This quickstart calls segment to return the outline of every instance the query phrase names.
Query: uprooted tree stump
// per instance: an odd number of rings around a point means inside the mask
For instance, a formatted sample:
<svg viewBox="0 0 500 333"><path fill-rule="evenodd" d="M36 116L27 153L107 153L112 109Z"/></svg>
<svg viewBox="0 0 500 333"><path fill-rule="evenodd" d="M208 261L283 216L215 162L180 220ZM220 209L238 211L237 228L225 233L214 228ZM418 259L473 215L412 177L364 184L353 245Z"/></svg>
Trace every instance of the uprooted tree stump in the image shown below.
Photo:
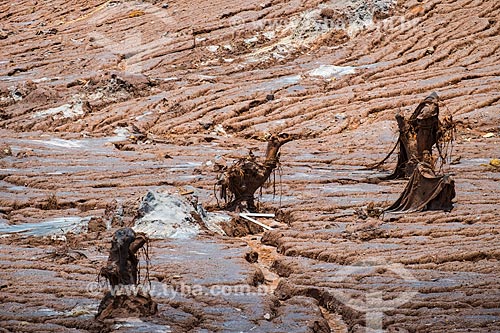
<svg viewBox="0 0 500 333"><path fill-rule="evenodd" d="M241 209L242 202L246 202L246 209L251 212L255 212L257 209L254 202L256 191L266 183L272 173L278 165L279 161L279 150L282 145L297 138L297 135L283 133L269 136L266 154L263 162L258 162L251 152L248 157L242 158L223 171L216 185L220 185L220 198L224 199L225 203L223 208L230 211Z"/></svg>
<svg viewBox="0 0 500 333"><path fill-rule="evenodd" d="M445 148L453 139L455 125L451 117L446 117L442 120L439 119L439 97L434 91L420 103L412 114L408 119L399 113L396 116L399 132L399 136L396 145L383 160L367 168L370 169L377 168L384 164L397 148L399 147L398 157L396 166L393 172L389 175L381 178L386 180L406 178L410 177L413 173L417 164L423 160L425 150L431 154L431 165L435 165L434 161L441 160L441 164L445 164L446 155ZM438 158L434 159L432 156L434 146L436 146L438 153Z"/></svg>
<svg viewBox="0 0 500 333"><path fill-rule="evenodd" d="M116 231L112 239L112 245L106 266L101 269L99 275L107 279L111 288L105 295L100 304L96 316L97 320L102 320L111 318L148 316L157 313L157 305L146 290L139 285L139 272L138 265L139 261L137 255L138 251L146 245L147 246L148 239L144 233L136 233L130 228L122 228Z"/></svg>

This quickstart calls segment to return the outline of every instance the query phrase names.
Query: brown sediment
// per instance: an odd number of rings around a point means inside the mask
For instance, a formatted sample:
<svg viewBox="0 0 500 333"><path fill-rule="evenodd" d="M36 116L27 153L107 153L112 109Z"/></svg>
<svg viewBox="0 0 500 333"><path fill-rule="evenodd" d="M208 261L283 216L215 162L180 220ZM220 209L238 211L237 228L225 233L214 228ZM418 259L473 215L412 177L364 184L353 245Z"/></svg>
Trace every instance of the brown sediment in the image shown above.
<svg viewBox="0 0 500 333"><path fill-rule="evenodd" d="M247 298L217 295L155 296L159 314L145 323L176 332L224 330L228 325L241 331L290 332L327 331L321 309L341 318L350 332L365 328L365 314L339 301L338 290L350 298L364 300L367 294L380 291L385 299L397 298L403 292L413 292L407 302L384 313L383 329L390 331L439 332L455 330L498 331L499 280L498 275L498 169L487 165L499 155L499 53L500 5L494 1L403 1L388 11L389 17L374 14L375 24L355 32L315 31L310 23L336 19L339 8L327 3L278 1L269 2L169 1L166 9L148 2L69 1L41 2L22 1L0 3L0 146L11 149L0 158L0 228L6 232L41 222L50 225L60 217L101 217L114 228L132 225L138 201L150 188L195 187L204 207L217 207L213 191L220 159L229 163L247 155L247 148L261 156L266 153L258 138L267 133L303 133L302 137L281 147L281 167L276 176L276 191L266 187L258 197L266 212L285 211L288 223L262 234L263 245L256 245L261 229L254 230L257 240L203 234L193 240L153 240L151 271L153 288L224 285L257 287L271 276L269 286L281 281L273 293ZM108 241L114 229L104 231L97 219L91 221L89 233L31 237L24 232L0 238L0 310L0 326L11 331L97 331L121 329L91 320L103 294L88 291L108 253ZM396 112L412 112L433 90L440 96L440 113L458 121L452 155L461 158L442 170L455 179L456 201L452 212L437 211L376 217L356 213L390 206L404 189L405 181L374 182L381 173L361 169L383 158L397 139ZM406 279L388 268L399 263L416 280ZM256 263L247 262L245 254L252 250L260 253ZM376 262L365 271L353 270L369 258ZM145 14L129 18L133 10L142 10Z"/></svg>

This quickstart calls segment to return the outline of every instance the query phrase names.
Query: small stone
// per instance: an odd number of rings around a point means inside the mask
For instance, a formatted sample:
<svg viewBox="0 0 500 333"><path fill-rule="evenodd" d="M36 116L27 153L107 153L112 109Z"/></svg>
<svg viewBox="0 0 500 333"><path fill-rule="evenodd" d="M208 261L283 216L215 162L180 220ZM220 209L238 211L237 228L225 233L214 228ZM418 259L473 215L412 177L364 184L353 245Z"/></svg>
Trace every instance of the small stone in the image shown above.
<svg viewBox="0 0 500 333"><path fill-rule="evenodd" d="M207 130L213 126L213 122L211 121L201 121L199 122L202 127L206 130Z"/></svg>
<svg viewBox="0 0 500 333"><path fill-rule="evenodd" d="M12 152L10 147L6 145L1 145L0 148L0 158L2 158L8 156L12 156Z"/></svg>
<svg viewBox="0 0 500 333"><path fill-rule="evenodd" d="M244 40L244 42L248 45L252 44L257 43L259 39L257 38L259 37L255 36Z"/></svg>
<svg viewBox="0 0 500 333"><path fill-rule="evenodd" d="M218 45L211 45L206 47L208 51L212 52L213 53L218 52L216 51L220 48L219 47Z"/></svg>

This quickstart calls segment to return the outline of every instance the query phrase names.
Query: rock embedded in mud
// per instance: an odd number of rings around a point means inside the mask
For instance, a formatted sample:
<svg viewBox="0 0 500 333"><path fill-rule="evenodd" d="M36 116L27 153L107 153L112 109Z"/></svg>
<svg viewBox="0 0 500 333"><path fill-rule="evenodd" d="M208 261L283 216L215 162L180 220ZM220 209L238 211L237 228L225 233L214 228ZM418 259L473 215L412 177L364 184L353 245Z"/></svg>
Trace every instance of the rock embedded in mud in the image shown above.
<svg viewBox="0 0 500 333"><path fill-rule="evenodd" d="M224 235L225 233L220 225L231 220L231 216L221 212L209 212L205 211L195 196L185 196L175 193L160 193L150 190L143 198L137 211L135 223L133 227L135 231L143 232L152 238L189 238L194 237L199 234L202 230L209 231Z"/></svg>

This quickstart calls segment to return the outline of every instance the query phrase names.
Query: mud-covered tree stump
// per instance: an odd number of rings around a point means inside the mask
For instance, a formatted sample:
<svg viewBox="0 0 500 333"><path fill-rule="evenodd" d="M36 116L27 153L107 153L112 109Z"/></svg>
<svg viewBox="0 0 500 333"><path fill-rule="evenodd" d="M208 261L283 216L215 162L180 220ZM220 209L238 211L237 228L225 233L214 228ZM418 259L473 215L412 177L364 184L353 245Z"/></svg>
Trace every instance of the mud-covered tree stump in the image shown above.
<svg viewBox="0 0 500 333"><path fill-rule="evenodd" d="M279 160L279 151L282 145L293 140L298 138L298 135L293 134L281 133L281 134L269 136L265 157L263 162L258 162L252 153L247 158L242 158L225 170L220 176L217 185L220 185L220 196L226 203L223 208L230 211L241 209L241 203L246 201L246 209L251 212L255 212L257 208L254 201L257 190L263 186L268 180L273 171L278 166Z"/></svg>
<svg viewBox="0 0 500 333"><path fill-rule="evenodd" d="M376 168L382 165L392 154L399 147L398 160L394 170L390 175L382 178L387 180L392 179L396 179L407 178L411 176L417 164L423 161L423 157L424 151L428 151L432 155L434 145L439 150L438 142L442 135L444 128L439 119L439 97L434 91L420 103L410 117L406 118L401 114L395 115L399 131L399 135L398 140L393 150L381 161L370 167L370 169Z"/></svg>
<svg viewBox="0 0 500 333"><path fill-rule="evenodd" d="M107 279L111 289L106 293L99 306L96 318L102 320L111 318L148 316L157 312L157 305L146 290L139 285L138 276L139 274L137 253L148 241L147 237L142 233L136 233L130 228L122 228L116 231L112 239L112 245L106 266L101 269L99 275Z"/></svg>
<svg viewBox="0 0 500 333"><path fill-rule="evenodd" d="M406 118L398 113L396 117L399 131L399 135L397 143L393 150L380 162L370 168L377 167L384 163L399 146L399 151L396 167L391 174L381 179L391 179L410 178L403 192L395 203L384 211L389 212L411 212L429 210L441 210L450 211L453 207L452 201L455 196L454 180L448 175L441 175L435 172L436 158L433 157L433 149L435 146L443 163L445 162L441 146L443 142L453 141L454 123L450 116L441 122L439 118L439 97L434 91L420 103L410 117Z"/></svg>

